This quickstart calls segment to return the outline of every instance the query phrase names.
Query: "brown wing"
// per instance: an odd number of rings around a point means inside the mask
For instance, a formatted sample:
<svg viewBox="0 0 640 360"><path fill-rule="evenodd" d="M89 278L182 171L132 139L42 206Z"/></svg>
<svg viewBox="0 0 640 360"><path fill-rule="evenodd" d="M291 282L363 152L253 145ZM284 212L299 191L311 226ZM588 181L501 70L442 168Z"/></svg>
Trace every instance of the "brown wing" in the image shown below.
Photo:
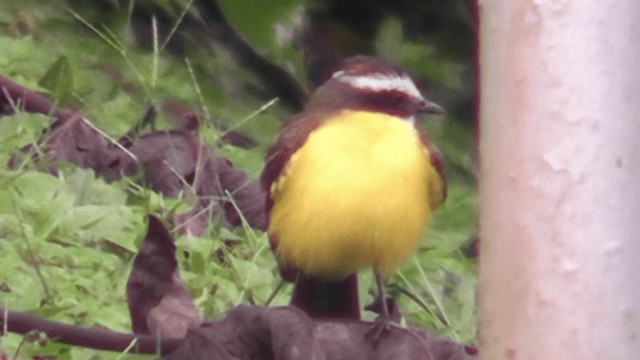
<svg viewBox="0 0 640 360"><path fill-rule="evenodd" d="M282 128L274 144L267 150L264 167L260 179L261 184L268 194L267 205L267 212L270 212L272 204L271 191L271 186L280 176L284 170L292 154L302 146L311 132L320 124L318 117L310 118L304 113L302 113L297 116L289 120Z"/></svg>
<svg viewBox="0 0 640 360"><path fill-rule="evenodd" d="M323 122L345 107L345 97L336 97L333 88L335 87L325 86L318 88L302 112L292 118L282 127L276 140L272 146L267 151L264 168L261 175L261 184L270 196L271 185L277 180L284 170L292 154L300 148L306 141L309 134ZM267 201L267 213L271 208L271 196Z"/></svg>
<svg viewBox="0 0 640 360"><path fill-rule="evenodd" d="M270 212L273 205L273 195L271 189L272 185L282 174L290 158L305 142L310 133L321 123L318 119L323 117L321 116L309 118L304 112L289 120L282 128L274 144L267 150L265 164L260 179L261 184L267 193L265 208L267 219L267 229L268 225ZM288 281L294 281L298 270L286 264L279 264L281 276ZM274 234L268 234L270 245L273 251L276 251L278 239Z"/></svg>

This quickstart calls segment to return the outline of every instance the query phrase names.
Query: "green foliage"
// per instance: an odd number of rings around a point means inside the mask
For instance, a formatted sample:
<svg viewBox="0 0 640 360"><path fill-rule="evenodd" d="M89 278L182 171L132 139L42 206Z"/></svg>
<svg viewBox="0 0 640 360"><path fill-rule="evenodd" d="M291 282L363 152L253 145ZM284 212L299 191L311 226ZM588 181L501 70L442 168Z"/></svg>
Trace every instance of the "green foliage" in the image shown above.
<svg viewBox="0 0 640 360"><path fill-rule="evenodd" d="M220 5L226 15L228 20L232 24L255 45L263 49L273 51L279 51L276 36L276 27L279 22L293 22L294 12L301 3L297 0L284 0L267 2L256 0L243 0L239 1L231 0L221 0Z"/></svg>
<svg viewBox="0 0 640 360"><path fill-rule="evenodd" d="M38 114L32 114L19 112L11 116L11 121L6 121L0 118L0 164L5 165L9 160L13 154L26 144L34 143L40 135L50 124L51 119L46 116Z"/></svg>
<svg viewBox="0 0 640 360"><path fill-rule="evenodd" d="M82 108L94 125L116 138L130 130L142 117L149 105L159 105L166 99L180 100L204 113L204 123L198 132L204 142L218 153L231 159L236 166L257 177L261 169L264 150L288 113L276 102L250 95L245 85L260 86L249 74L222 52L216 55L198 45L186 46L184 57L176 57L164 50L156 53L137 44L127 32L131 14L125 5L106 17L92 2L55 0L50 2L9 0L0 17L0 73L24 85L44 92L61 105ZM0 290L0 303L7 308L27 311L63 322L127 331L131 330L124 296L126 282L135 253L146 231L145 217L148 212L165 217L188 210L188 199L167 199L127 179L110 183L95 177L92 171L63 165L57 175L40 172L26 159L15 169L8 169L7 162L23 145L34 143L51 121L49 117L18 112L0 119ZM424 123L429 133L446 155L451 178L449 199L437 213L419 251L391 280L398 285L393 288L407 321L471 343L474 338L474 263L458 250L474 232L475 203L470 128L457 121L435 120ZM265 234L246 229L228 230L214 222L203 236L175 235L181 275L204 317L217 317L238 303L263 304L280 281ZM293 0L270 2L223 0L220 4L236 28L275 61L299 70L300 56L288 45L284 46L276 40L276 24L290 23L301 1ZM379 28L376 49L444 88L457 89L464 85L463 66L449 55L441 55L437 46L424 47L419 41L407 39L397 19L390 18ZM60 359L112 359L121 355L61 345L51 341L44 347L32 343L19 346L23 337L11 334L0 337L0 350L26 358L33 354L51 354ZM258 147L248 150L221 144L222 126L227 130L239 130L257 139ZM375 286L368 271L362 271L360 286L363 304L371 301L369 290ZM140 1L140 5L158 5L175 16L184 10L173 1ZM160 113L157 125L162 128L176 127L176 121ZM272 304L287 304L289 287L278 294ZM402 295L400 287L415 295L416 300ZM127 355L123 358L153 358ZM65 10L68 4L76 13Z"/></svg>
<svg viewBox="0 0 640 360"><path fill-rule="evenodd" d="M5 169L0 172L0 251L3 259L0 263L0 284L5 284L10 291L2 295L3 305L13 309L30 311L62 322L104 326L115 330L126 331L129 327L128 311L123 301L124 286L139 239L145 228L144 220L146 212L125 205L127 189L117 184L108 185L86 170L75 169L66 178L33 171L9 171Z"/></svg>
<svg viewBox="0 0 640 360"><path fill-rule="evenodd" d="M48 90L49 90L49 95L55 103L63 103L69 98L73 90L73 79L68 58L62 55L49 69L39 81L39 85Z"/></svg>

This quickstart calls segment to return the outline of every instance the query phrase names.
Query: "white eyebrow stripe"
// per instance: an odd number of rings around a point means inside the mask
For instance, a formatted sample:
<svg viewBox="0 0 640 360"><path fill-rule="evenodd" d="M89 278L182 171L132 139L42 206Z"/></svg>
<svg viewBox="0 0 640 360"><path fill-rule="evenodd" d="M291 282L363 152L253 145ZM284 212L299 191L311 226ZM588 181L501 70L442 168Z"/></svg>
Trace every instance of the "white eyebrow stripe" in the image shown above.
<svg viewBox="0 0 640 360"><path fill-rule="evenodd" d="M375 91L385 91L396 90L404 92L417 99L423 99L422 95L415 85L415 84L408 76L386 76L382 75L368 76L362 76L344 75L344 71L338 71L331 77L337 80L359 89L369 89Z"/></svg>

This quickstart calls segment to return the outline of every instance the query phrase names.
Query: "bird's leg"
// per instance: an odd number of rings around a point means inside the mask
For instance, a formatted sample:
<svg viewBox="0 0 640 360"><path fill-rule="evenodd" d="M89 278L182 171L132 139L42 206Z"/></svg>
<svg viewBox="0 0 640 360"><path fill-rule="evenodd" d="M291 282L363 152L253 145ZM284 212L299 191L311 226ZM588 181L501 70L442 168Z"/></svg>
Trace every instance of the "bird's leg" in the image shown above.
<svg viewBox="0 0 640 360"><path fill-rule="evenodd" d="M379 294L378 295L382 302L382 312L381 316L387 319L390 319L390 316L387 302L386 293L385 289L383 276L377 271L374 271L374 273Z"/></svg>
<svg viewBox="0 0 640 360"><path fill-rule="evenodd" d="M382 334L389 330L391 326L391 317L389 313L388 305L386 299L386 294L385 292L383 275L375 269L374 273L378 289L378 297L381 301L381 312L375 320L373 324L370 329L368 329L365 335L368 339L371 339L374 343L378 342Z"/></svg>

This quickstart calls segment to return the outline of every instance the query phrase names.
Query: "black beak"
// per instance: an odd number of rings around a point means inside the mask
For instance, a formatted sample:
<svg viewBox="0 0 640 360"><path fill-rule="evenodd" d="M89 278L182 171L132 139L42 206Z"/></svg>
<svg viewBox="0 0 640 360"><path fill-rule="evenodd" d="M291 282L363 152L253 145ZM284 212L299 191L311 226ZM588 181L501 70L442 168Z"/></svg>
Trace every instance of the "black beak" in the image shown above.
<svg viewBox="0 0 640 360"><path fill-rule="evenodd" d="M418 107L418 112L426 113L431 114L445 114L446 110L439 105L435 103L426 100Z"/></svg>

